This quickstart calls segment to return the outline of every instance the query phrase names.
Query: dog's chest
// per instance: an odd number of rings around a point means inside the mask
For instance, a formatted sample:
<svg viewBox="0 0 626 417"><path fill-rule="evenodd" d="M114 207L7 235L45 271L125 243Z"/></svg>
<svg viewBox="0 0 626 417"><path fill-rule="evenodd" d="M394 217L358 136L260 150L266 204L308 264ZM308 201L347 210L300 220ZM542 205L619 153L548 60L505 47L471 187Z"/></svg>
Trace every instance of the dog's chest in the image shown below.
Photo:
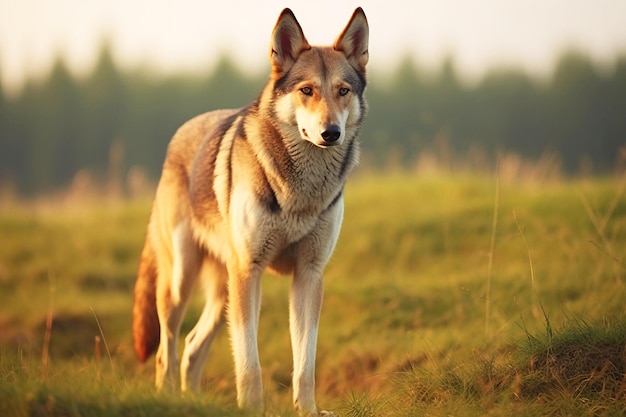
<svg viewBox="0 0 626 417"><path fill-rule="evenodd" d="M277 195L279 206L271 210L264 201L257 199L255 194L244 188L234 192L231 199L231 216L230 220L234 236L238 234L240 239L246 239L253 247L263 242L271 241L280 246L286 245L298 241L311 232L318 224L322 215L333 199L322 198L318 195L294 195L289 198L281 198L281 194Z"/></svg>

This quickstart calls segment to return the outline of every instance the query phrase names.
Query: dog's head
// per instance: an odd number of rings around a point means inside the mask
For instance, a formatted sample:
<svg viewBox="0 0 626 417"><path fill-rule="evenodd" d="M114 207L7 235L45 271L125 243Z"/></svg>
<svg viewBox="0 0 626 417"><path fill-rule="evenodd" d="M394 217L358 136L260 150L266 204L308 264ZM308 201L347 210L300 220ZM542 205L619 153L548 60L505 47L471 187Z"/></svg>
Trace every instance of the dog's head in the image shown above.
<svg viewBox="0 0 626 417"><path fill-rule="evenodd" d="M321 147L327 147L341 145L345 139L358 129L367 109L363 95L366 84L366 65L368 61L368 39L369 31L366 16L361 8L357 8L343 31L331 47L313 47L309 45L298 22L290 9L283 10L277 22L272 35L271 50L272 78L275 95L275 111L281 122L297 128L301 138Z"/></svg>

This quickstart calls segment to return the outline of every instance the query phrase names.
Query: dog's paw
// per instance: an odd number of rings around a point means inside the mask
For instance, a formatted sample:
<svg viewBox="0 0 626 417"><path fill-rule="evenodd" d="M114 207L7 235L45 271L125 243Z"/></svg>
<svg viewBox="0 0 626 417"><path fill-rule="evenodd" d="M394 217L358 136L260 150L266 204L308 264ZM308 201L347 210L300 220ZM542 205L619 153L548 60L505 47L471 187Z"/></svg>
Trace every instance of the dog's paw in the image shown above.
<svg viewBox="0 0 626 417"><path fill-rule="evenodd" d="M333 412L329 411L322 410L324 411L320 411L318 415L320 417L338 417L338 415Z"/></svg>

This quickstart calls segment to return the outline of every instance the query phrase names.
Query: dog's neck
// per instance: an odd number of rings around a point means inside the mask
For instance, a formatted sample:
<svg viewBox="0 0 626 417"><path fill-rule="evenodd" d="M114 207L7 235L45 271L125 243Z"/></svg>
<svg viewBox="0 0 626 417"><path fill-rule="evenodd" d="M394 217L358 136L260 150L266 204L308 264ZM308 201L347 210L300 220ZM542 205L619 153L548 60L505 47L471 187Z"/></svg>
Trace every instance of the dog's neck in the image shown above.
<svg viewBox="0 0 626 417"><path fill-rule="evenodd" d="M325 148L318 147L301 137L297 126L285 124L275 124L268 121L272 119L268 109L263 109L253 105L250 116L259 118L260 124L252 124L248 126L262 126L258 132L250 132L246 137L251 138L255 137L262 138L258 143L251 143L254 150L263 156L259 159L263 170L276 195L282 208L294 211L319 211L325 209L341 192L350 171L357 165L359 156L358 129L351 129L347 138L341 145Z"/></svg>

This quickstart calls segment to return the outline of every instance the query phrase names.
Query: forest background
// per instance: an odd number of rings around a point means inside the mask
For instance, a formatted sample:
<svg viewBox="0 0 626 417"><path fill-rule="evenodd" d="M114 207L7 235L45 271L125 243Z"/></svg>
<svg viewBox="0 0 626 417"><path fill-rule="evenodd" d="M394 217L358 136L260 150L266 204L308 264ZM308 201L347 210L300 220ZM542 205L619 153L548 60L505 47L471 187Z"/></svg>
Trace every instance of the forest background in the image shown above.
<svg viewBox="0 0 626 417"><path fill-rule="evenodd" d="M626 160L626 56L623 52L612 67L598 65L582 50L571 50L562 52L549 76L541 78L515 68L494 68L479 80L469 83L460 78L452 55L437 68L428 70L409 55L385 75L371 73L367 94L371 110L362 132L364 169L424 170L434 166L452 170L493 171L497 155L512 155L519 168L526 161L544 161L542 175L570 176L611 173L623 170ZM156 183L169 140L179 125L195 115L212 109L244 106L258 95L267 78L269 68L251 76L236 65L231 57L223 55L216 66L205 74L158 75L145 68L132 70L124 69L116 62L109 43L104 42L92 71L80 76L73 73L60 54L47 76L29 80L21 90L11 93L0 90L0 187L3 200L74 188L80 192L108 189L112 194L129 195Z"/></svg>

